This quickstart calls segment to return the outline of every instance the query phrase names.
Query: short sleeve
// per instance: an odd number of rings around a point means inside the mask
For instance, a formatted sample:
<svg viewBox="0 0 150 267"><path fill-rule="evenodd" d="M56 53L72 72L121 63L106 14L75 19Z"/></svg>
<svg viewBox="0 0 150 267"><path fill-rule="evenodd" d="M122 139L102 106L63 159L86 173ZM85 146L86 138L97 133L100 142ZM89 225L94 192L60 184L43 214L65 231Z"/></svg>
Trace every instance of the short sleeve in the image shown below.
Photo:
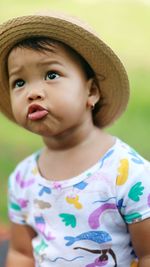
<svg viewBox="0 0 150 267"><path fill-rule="evenodd" d="M25 224L26 213L24 208L23 210L23 202L22 191L20 187L19 189L16 180L17 182L17 177L18 173L15 172L11 174L8 181L8 215L11 221L18 224ZM25 203L24 204L25 206Z"/></svg>
<svg viewBox="0 0 150 267"><path fill-rule="evenodd" d="M122 157L119 163L118 167L116 183L117 193L117 202L118 208L125 222L129 224L141 221L145 219L150 218L150 163L141 157L134 151L130 152L127 157Z"/></svg>

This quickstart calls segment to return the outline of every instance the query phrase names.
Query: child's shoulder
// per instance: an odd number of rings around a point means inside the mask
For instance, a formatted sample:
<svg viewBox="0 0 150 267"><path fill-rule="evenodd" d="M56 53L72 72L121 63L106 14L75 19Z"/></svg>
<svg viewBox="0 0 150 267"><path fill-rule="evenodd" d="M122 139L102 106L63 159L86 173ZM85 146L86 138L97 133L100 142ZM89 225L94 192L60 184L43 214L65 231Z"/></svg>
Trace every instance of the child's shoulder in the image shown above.
<svg viewBox="0 0 150 267"><path fill-rule="evenodd" d="M18 163L15 168L13 172L12 173L12 174L20 172L18 173L21 173L23 175L24 175L28 172L30 172L35 166L36 168L37 161L40 154L40 150L38 151L37 151L28 156Z"/></svg>
<svg viewBox="0 0 150 267"><path fill-rule="evenodd" d="M122 166L122 169L125 169L125 165L129 169L130 173L134 172L135 173L145 172L150 174L150 162L147 160L136 151L136 150L126 143L119 139L117 139L117 144L116 148L117 154L117 158L116 156L119 165Z"/></svg>
<svg viewBox="0 0 150 267"><path fill-rule="evenodd" d="M140 164L141 162L141 165L143 161L143 163L145 162L150 163L148 160L147 160L141 155L131 146L125 142L118 138L117 137L117 142L116 140L118 150L120 155L120 157L125 156L129 159L135 163L139 163Z"/></svg>

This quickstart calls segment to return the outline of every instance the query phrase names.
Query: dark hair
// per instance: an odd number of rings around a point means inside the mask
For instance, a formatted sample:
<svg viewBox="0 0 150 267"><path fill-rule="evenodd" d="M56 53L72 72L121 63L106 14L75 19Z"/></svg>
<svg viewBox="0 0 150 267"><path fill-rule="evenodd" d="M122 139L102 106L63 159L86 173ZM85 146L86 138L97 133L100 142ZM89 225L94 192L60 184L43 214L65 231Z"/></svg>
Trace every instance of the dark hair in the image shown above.
<svg viewBox="0 0 150 267"><path fill-rule="evenodd" d="M93 78L95 75L94 71L93 70L86 60L77 52L72 48L66 44L62 42L52 39L48 37L40 36L36 36L34 37L30 37L22 40L16 44L15 45L12 49L19 47L23 48L27 48L35 50L40 52L41 51L46 50L44 51L49 51L54 52L55 45L59 44L60 45L64 47L72 56L78 59L86 75L87 79Z"/></svg>

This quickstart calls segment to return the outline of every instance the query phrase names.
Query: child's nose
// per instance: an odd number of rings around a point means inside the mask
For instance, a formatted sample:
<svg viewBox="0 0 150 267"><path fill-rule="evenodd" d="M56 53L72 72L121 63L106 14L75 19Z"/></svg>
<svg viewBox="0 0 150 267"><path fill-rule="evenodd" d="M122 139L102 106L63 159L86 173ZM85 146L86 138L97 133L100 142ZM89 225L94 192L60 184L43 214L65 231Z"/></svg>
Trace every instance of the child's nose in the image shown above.
<svg viewBox="0 0 150 267"><path fill-rule="evenodd" d="M31 90L28 92L28 93L27 97L29 101L31 101L39 99L39 100L42 99L40 100L44 99L44 91L38 88L36 88Z"/></svg>

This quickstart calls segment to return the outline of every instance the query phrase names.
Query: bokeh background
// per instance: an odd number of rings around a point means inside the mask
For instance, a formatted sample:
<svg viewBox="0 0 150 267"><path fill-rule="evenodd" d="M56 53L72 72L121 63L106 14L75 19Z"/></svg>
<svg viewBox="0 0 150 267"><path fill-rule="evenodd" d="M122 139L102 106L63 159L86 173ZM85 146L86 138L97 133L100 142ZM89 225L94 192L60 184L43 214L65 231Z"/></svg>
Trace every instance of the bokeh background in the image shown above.
<svg viewBox="0 0 150 267"><path fill-rule="evenodd" d="M147 159L150 160L150 28L150 0L84 0L23 0L0 0L0 23L12 17L29 14L42 10L48 10L61 11L77 16L86 21L93 26L100 36L117 54L123 62L128 72L131 90L131 96L127 111L114 125L106 130L114 135L116 135L128 143ZM42 146L42 142L40 137L24 130L8 121L0 113L0 222L8 224L7 211L7 186L8 176L18 162L31 153Z"/></svg>

